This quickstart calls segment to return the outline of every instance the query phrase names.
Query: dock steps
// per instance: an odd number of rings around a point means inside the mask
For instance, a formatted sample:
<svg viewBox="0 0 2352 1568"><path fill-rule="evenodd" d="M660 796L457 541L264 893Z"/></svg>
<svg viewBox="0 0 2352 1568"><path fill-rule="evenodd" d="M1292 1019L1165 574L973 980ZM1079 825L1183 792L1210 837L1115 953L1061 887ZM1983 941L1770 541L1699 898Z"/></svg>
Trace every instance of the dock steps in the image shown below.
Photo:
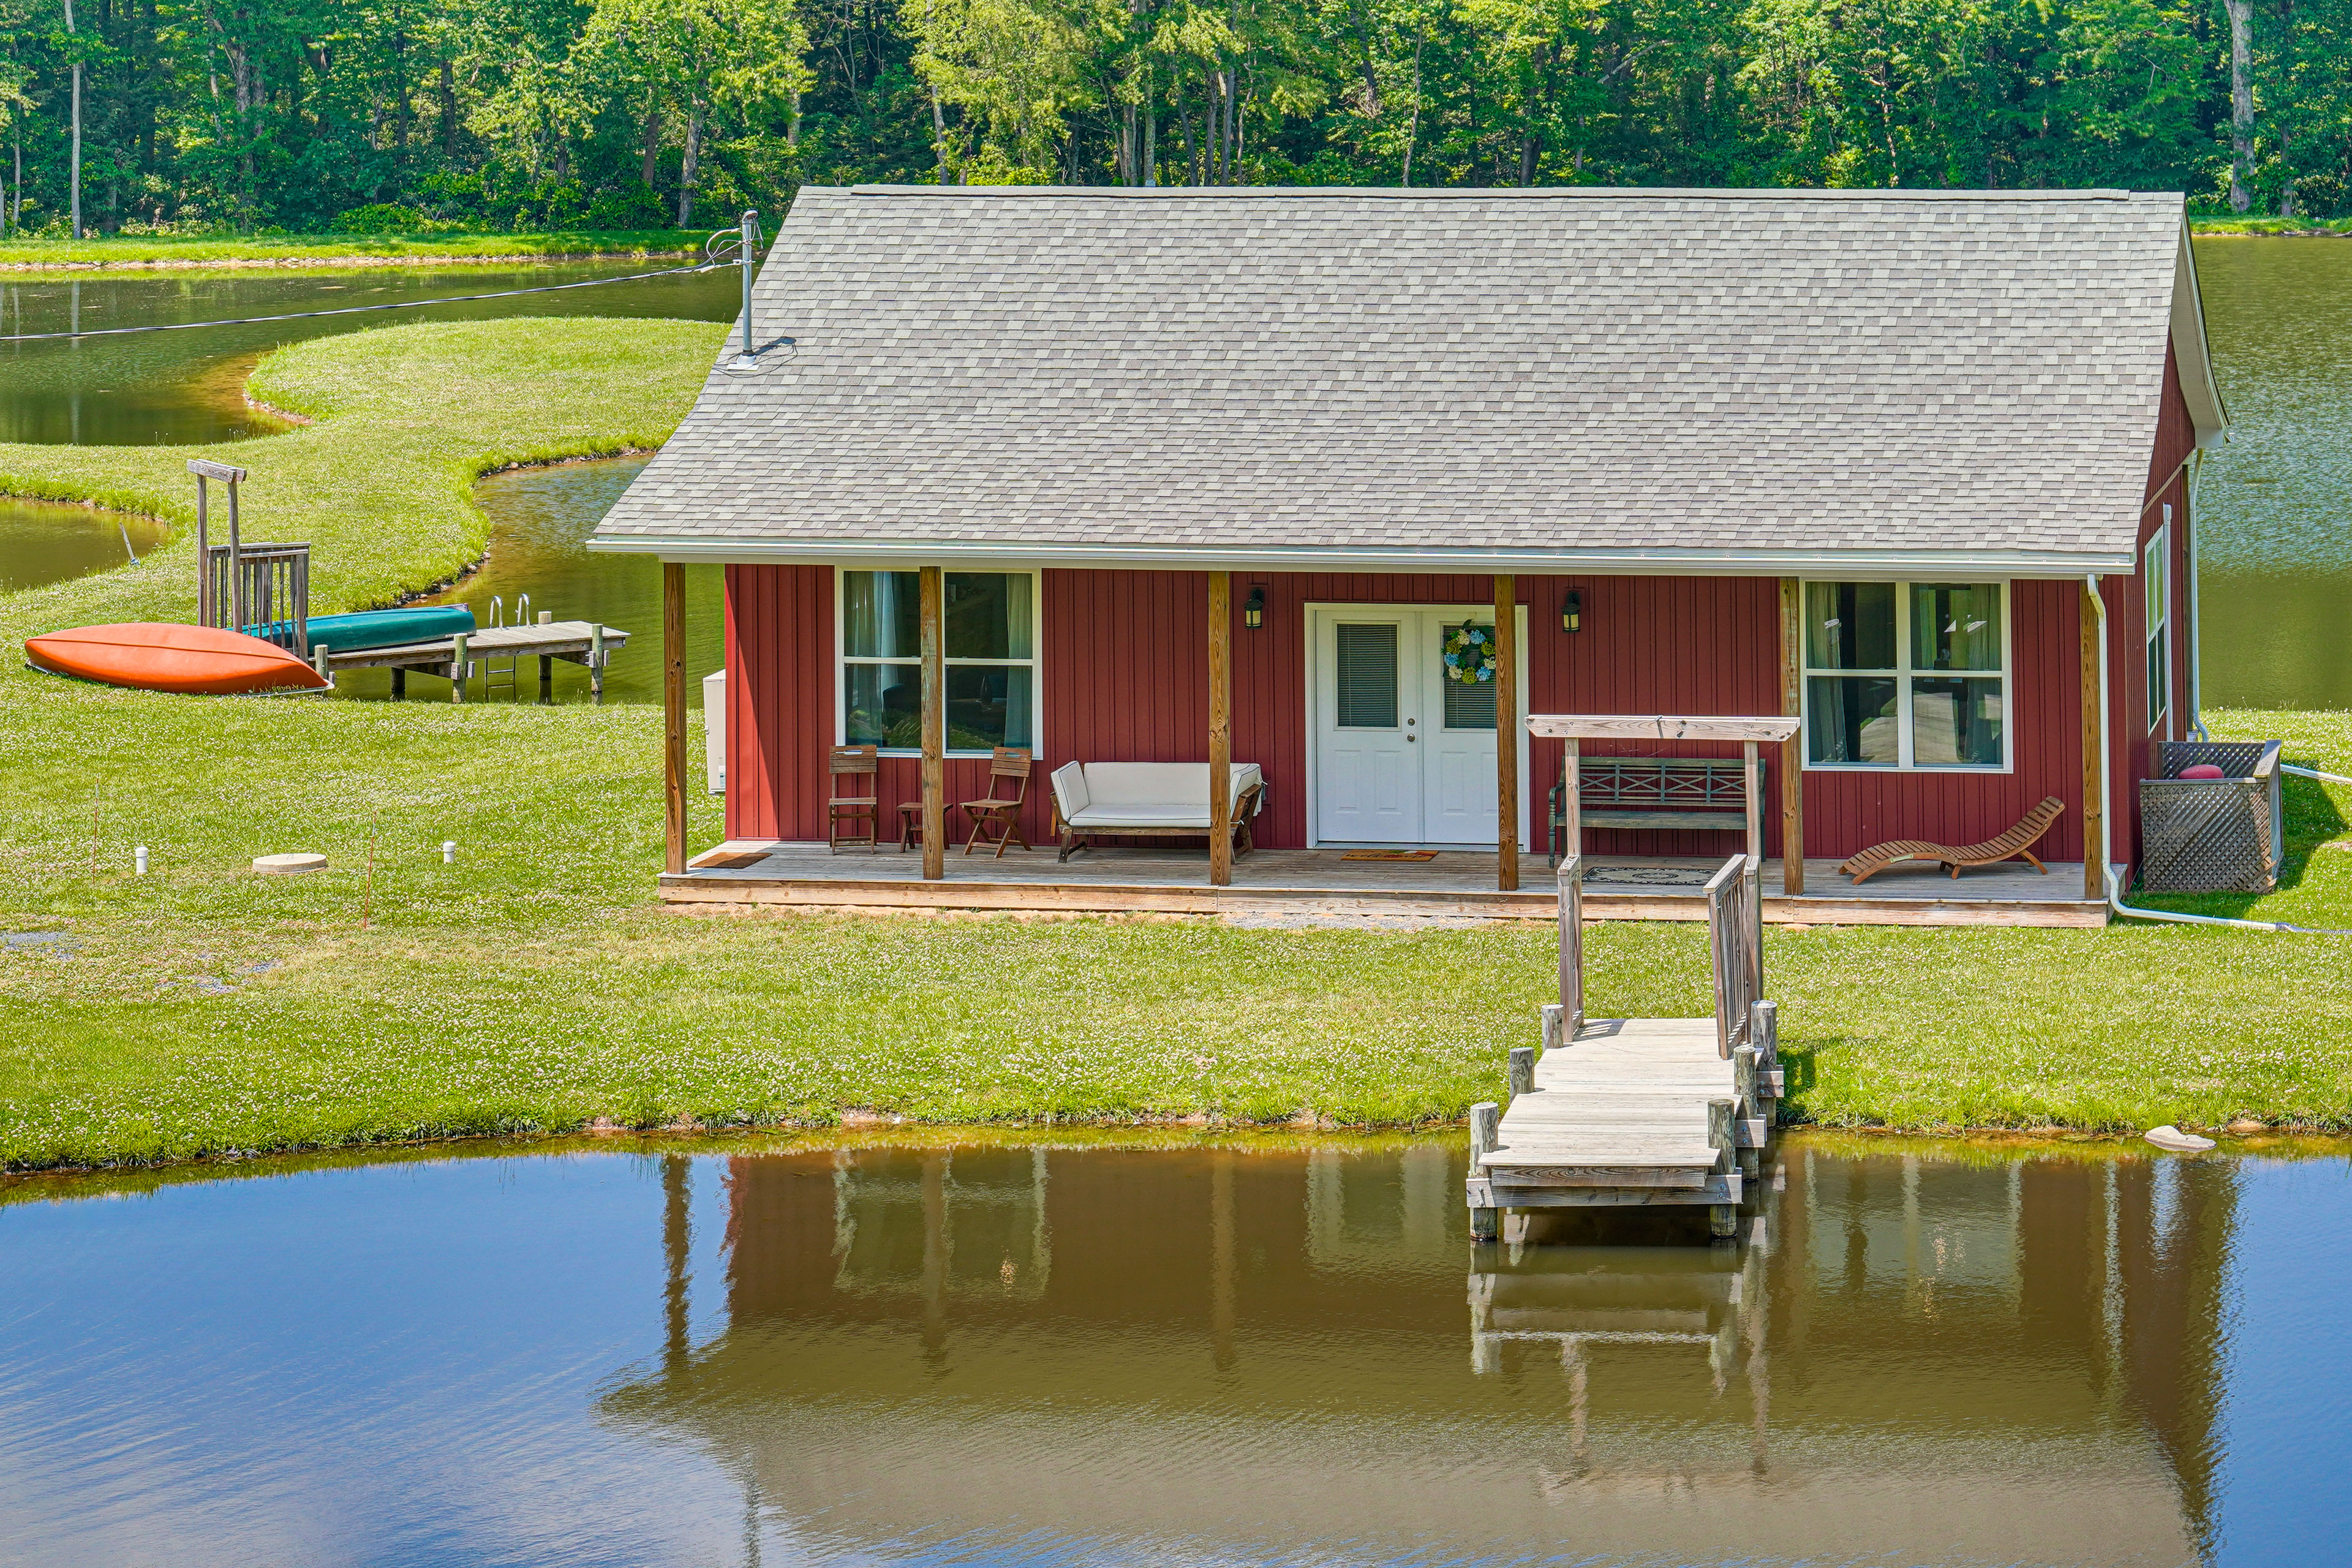
<svg viewBox="0 0 2352 1568"><path fill-rule="evenodd" d="M1717 1013L1701 1018L1584 1018L1577 855L1561 865L1561 1003L1544 1009L1544 1049L1523 1046L1511 1050L1508 1100L1472 1108L1472 1168L1465 1189L1475 1238L1493 1239L1504 1209L1684 1205L1706 1205L1714 1234L1731 1237L1748 1180L1760 1173L1783 1079L1777 1051L1777 1011L1761 993L1757 857L1734 857L1708 883Z"/></svg>

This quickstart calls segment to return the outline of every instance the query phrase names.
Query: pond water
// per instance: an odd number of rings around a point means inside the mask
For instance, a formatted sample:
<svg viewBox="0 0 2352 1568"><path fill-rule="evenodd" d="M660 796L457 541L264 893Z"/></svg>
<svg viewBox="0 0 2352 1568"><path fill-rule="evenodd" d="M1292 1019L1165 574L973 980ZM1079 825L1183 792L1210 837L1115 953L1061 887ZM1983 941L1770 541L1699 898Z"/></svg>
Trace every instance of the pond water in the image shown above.
<svg viewBox="0 0 2352 1568"><path fill-rule="evenodd" d="M2352 1169L2342 1152L2183 1160L2075 1148L2018 1156L1946 1144L1787 1143L1740 1242L1713 1245L1646 1224L1474 1250L1465 1235L1460 1144L1274 1142L1149 1150L1014 1143L412 1156L228 1176L22 1182L0 1207L0 1558L13 1563L1370 1563L2245 1564L2327 1561L2340 1545L2340 1479L2352 1447L2352 1334L2336 1286L2352 1232Z"/></svg>
<svg viewBox="0 0 2352 1568"><path fill-rule="evenodd" d="M50 504L0 497L0 593L83 575L141 556L162 539L163 527L152 520L85 507Z"/></svg>
<svg viewBox="0 0 2352 1568"><path fill-rule="evenodd" d="M590 619L626 630L634 640L614 655L604 685L608 701L661 701L661 568L651 557L592 555L583 546L604 515L649 458L632 457L511 470L484 478L476 496L492 520L492 542L481 568L453 588L424 602L466 604L486 627L497 615L511 625L524 613L550 612L559 620ZM688 707L701 705L701 679L723 664L722 567L688 566L686 656ZM337 695L380 700L391 692L388 671L349 671L337 676ZM560 660L554 666L554 697L558 702L583 699L591 687L585 668ZM444 697L446 684L412 677L410 700ZM527 661L517 673L519 692L528 701L536 692L536 667Z"/></svg>
<svg viewBox="0 0 2352 1568"><path fill-rule="evenodd" d="M289 342L422 320L450 321L534 315L659 317L730 321L740 307L740 275L720 271L473 303L301 321L0 346L0 442L102 445L206 444L267 435L284 426L246 405L245 378L262 353ZM265 270L163 273L96 279L24 273L0 280L0 335L225 320L442 297L647 272L675 262L639 259L439 268L404 267L356 273Z"/></svg>
<svg viewBox="0 0 2352 1568"><path fill-rule="evenodd" d="M2207 704L2307 709L2352 709L2352 244L2224 238L2197 242L2198 271L2216 369L2233 426L2227 447L2209 455L2198 500L2209 525L2200 552Z"/></svg>

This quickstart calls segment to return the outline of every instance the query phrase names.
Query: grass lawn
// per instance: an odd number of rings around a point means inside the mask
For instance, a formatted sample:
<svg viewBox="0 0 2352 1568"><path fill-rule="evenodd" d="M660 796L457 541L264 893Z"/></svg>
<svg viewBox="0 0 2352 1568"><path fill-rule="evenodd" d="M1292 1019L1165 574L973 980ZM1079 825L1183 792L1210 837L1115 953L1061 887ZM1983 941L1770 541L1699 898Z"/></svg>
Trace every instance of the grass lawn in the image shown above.
<svg viewBox="0 0 2352 1568"><path fill-rule="evenodd" d="M651 230L514 234L464 233L295 236L93 236L86 238L11 237L0 240L0 268L51 268L270 266L329 266L346 261L372 265L457 258L565 256L666 256L699 250L708 231Z"/></svg>
<svg viewBox="0 0 2352 1568"><path fill-rule="evenodd" d="M1276 931L1202 922L684 915L650 901L661 849L656 709L172 698L77 685L28 672L13 658L0 668L0 929L17 935L0 951L0 1163L15 1168L497 1131L829 1121L855 1107L935 1121L1192 1116L1406 1125L1451 1119L1499 1089L1504 1048L1530 1038L1553 959L1545 928ZM2352 939L2126 925L2104 931L1821 928L1767 933L1769 984L1781 1003L1795 1107L1827 1123L2131 1126L2239 1115L2352 1125ZM304 342L263 363L257 394L320 423L213 452L247 466L254 532L314 541L319 609L362 606L448 575L478 553L484 532L467 482L496 463L656 444L685 412L724 327L704 323L541 321L404 327ZM185 449L0 447L0 491L101 498L186 521ZM89 621L186 617L194 554L184 536L134 567L0 598L0 641ZM1596 1011L1700 1015L1706 1005L1701 926L1610 924L1588 941ZM2294 783L2289 886L2238 912L2352 927L2352 853L2337 847L2352 796ZM2227 731L2288 735L2299 757L2352 773L2352 715L2215 715ZM252 856L296 847L327 853L333 868L307 878L254 878ZM693 796L695 843L719 836L715 806ZM152 850L152 875L130 874L134 843Z"/></svg>

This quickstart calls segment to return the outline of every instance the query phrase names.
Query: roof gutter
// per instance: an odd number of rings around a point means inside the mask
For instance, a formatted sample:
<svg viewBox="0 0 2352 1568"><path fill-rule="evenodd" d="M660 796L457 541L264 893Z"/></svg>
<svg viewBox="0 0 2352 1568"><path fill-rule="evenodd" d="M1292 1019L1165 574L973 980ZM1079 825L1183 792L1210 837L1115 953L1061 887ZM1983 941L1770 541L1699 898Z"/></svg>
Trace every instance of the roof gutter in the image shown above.
<svg viewBox="0 0 2352 1568"><path fill-rule="evenodd" d="M2073 580L2087 573L2130 572L2135 555L2057 552L1757 551L1647 549L1412 550L1360 551L1329 547L1127 546L1042 544L1013 542L883 540L797 540L625 534L593 536L586 545L592 552L647 555L681 563L914 565L1329 572L1595 574L1660 575L1784 575L1857 579L1893 579L1923 574L1966 579L2035 578Z"/></svg>

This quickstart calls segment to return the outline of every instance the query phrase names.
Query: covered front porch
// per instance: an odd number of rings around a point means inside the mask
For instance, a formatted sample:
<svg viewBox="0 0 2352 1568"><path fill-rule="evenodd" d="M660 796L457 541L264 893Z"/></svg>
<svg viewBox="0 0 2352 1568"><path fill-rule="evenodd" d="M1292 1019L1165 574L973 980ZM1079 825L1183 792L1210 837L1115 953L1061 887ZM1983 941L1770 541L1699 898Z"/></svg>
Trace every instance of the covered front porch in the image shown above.
<svg viewBox="0 0 2352 1568"><path fill-rule="evenodd" d="M1420 860L1356 858L1342 849L1264 849L1234 858L1227 885L1206 882L1207 856L1200 850L1099 848L1057 864L1052 850L944 857L939 878L925 878L922 856L896 849L835 854L824 843L730 839L660 880L660 896L670 904L764 905L799 908L1222 915L1309 920L1329 917L1555 920L1557 883L1539 858L1528 867L1524 889L1500 889L1494 851L1445 849ZM1956 879L1933 868L1882 873L1857 889L1826 858L1807 860L1801 892L1790 894L1777 858L1762 868L1764 919L1779 924L2099 926L2106 921L2104 903L2083 898L2080 864L2052 861L2046 876L2021 863L1966 871ZM1704 858L1588 857L1582 909L1588 920L1705 920L1704 883L1721 861Z"/></svg>

